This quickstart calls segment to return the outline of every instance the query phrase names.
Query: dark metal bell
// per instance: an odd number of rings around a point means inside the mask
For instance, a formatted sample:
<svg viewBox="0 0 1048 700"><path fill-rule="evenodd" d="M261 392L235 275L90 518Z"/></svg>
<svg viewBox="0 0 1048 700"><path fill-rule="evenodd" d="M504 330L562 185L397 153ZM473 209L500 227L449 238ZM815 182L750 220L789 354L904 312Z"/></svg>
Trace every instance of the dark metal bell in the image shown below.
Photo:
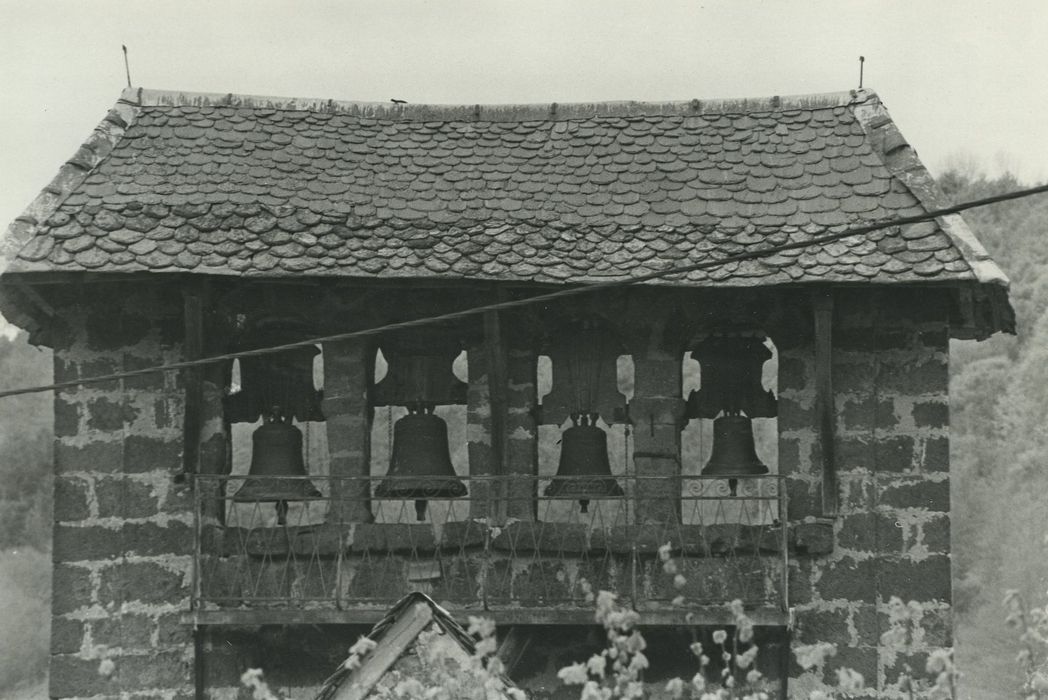
<svg viewBox="0 0 1048 700"><path fill-rule="evenodd" d="M274 415L252 434L253 447L248 477L232 499L237 502L277 502L278 524L285 524L289 501L307 500L322 497L320 493L309 480L273 477L307 477L302 451L303 437L300 429Z"/></svg>
<svg viewBox="0 0 1048 700"><path fill-rule="evenodd" d="M451 462L446 423L441 417L433 415L431 407L423 411L409 413L394 424L393 442L390 467L386 478L378 486L374 492L377 497L415 499L415 505L417 520L424 520L428 498L455 498L465 496L467 492L466 486L457 476Z"/></svg>
<svg viewBox="0 0 1048 700"><path fill-rule="evenodd" d="M587 512L590 498L623 497L624 492L612 475L609 462L606 432L594 424L596 416L587 419L584 415L580 420L574 417L575 425L564 431L561 446L561 454L556 477L547 487L544 492L547 497L576 497L579 501L583 513Z"/></svg>
<svg viewBox="0 0 1048 700"><path fill-rule="evenodd" d="M710 458L702 471L702 475L728 478L732 496L736 493L737 477L756 476L769 473L768 467L761 462L756 453L751 420L743 416L722 416L714 420L713 446Z"/></svg>

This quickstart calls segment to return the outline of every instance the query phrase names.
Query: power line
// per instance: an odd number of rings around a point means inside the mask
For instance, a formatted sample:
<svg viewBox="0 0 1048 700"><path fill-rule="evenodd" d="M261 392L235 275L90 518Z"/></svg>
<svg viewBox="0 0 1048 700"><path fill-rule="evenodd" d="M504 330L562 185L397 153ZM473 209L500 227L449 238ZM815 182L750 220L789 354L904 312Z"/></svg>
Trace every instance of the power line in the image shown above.
<svg viewBox="0 0 1048 700"><path fill-rule="evenodd" d="M727 264L756 259L779 252L804 248L892 227L919 223L971 209L1048 192L1048 184L1036 187L1004 193L943 208L917 215L895 218L814 237L808 240L782 244L683 266L670 266L665 269L626 279L590 284L524 298L468 308L462 310L343 333L316 337L294 342L128 371L36 386L0 391L0 398L15 396L112 381L162 372L182 370L241 358L273 354L300 347L365 337L455 320L484 313L518 308L596 292L626 287L654 280L712 268Z"/></svg>

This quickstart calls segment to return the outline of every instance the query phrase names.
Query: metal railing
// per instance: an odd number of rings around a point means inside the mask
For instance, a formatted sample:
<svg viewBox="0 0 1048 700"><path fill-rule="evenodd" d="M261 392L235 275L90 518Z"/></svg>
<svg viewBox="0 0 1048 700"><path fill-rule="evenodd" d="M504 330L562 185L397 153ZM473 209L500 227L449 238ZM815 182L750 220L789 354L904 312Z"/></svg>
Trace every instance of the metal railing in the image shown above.
<svg viewBox="0 0 1048 700"><path fill-rule="evenodd" d="M785 609L787 597L788 544L785 491L777 475L741 479L735 496L727 480L702 477L618 477L624 495L589 499L584 510L576 495L545 496L554 479L538 477L460 477L468 492L463 498L427 498L421 522L416 498L379 498L373 495L382 478L307 477L322 495L283 503L239 500L238 493L247 477L197 475L193 610L312 609L348 610L389 605L409 591L420 590L451 606L484 610L590 608L596 590L610 590L640 609L658 610L681 605L719 605L738 598L748 605ZM312 493L283 484L278 493ZM301 481L305 477L278 477L277 481Z"/></svg>

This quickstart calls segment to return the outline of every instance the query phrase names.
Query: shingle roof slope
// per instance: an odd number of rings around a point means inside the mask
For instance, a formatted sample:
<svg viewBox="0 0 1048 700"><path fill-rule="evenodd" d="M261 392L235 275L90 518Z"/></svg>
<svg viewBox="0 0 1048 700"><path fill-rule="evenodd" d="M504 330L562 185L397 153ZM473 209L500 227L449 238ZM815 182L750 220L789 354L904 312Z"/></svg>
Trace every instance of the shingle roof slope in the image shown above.
<svg viewBox="0 0 1048 700"><path fill-rule="evenodd" d="M8 239L9 271L153 271L272 276L300 274L363 277L442 277L545 282L582 282L624 278L776 244L799 241L883 218L919 214L934 207L931 181L871 91L742 102L445 108L208 96L129 90L104 126L105 136L70 163L82 171ZM958 217L948 217L687 274L671 284L761 285L797 282L968 280L1007 283Z"/></svg>

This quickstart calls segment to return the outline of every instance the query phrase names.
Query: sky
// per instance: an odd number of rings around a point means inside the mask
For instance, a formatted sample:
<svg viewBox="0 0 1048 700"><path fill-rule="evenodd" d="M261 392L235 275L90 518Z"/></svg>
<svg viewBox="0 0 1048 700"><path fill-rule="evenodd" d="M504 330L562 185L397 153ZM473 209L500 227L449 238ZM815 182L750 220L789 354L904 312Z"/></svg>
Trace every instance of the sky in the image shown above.
<svg viewBox="0 0 1048 700"><path fill-rule="evenodd" d="M1045 76L1048 4L1042 1L746 0L515 0L387 0L211 2L0 0L0 219L9 223L51 178L116 101L127 79L120 45L127 44L133 85L158 89L376 101L398 98L414 103L557 103L631 99L659 101L800 94L846 90L859 86L859 55L865 55L865 86L877 91L905 136L934 173L956 163L996 174L1006 169L1028 182L1048 179L1048 81Z"/></svg>

